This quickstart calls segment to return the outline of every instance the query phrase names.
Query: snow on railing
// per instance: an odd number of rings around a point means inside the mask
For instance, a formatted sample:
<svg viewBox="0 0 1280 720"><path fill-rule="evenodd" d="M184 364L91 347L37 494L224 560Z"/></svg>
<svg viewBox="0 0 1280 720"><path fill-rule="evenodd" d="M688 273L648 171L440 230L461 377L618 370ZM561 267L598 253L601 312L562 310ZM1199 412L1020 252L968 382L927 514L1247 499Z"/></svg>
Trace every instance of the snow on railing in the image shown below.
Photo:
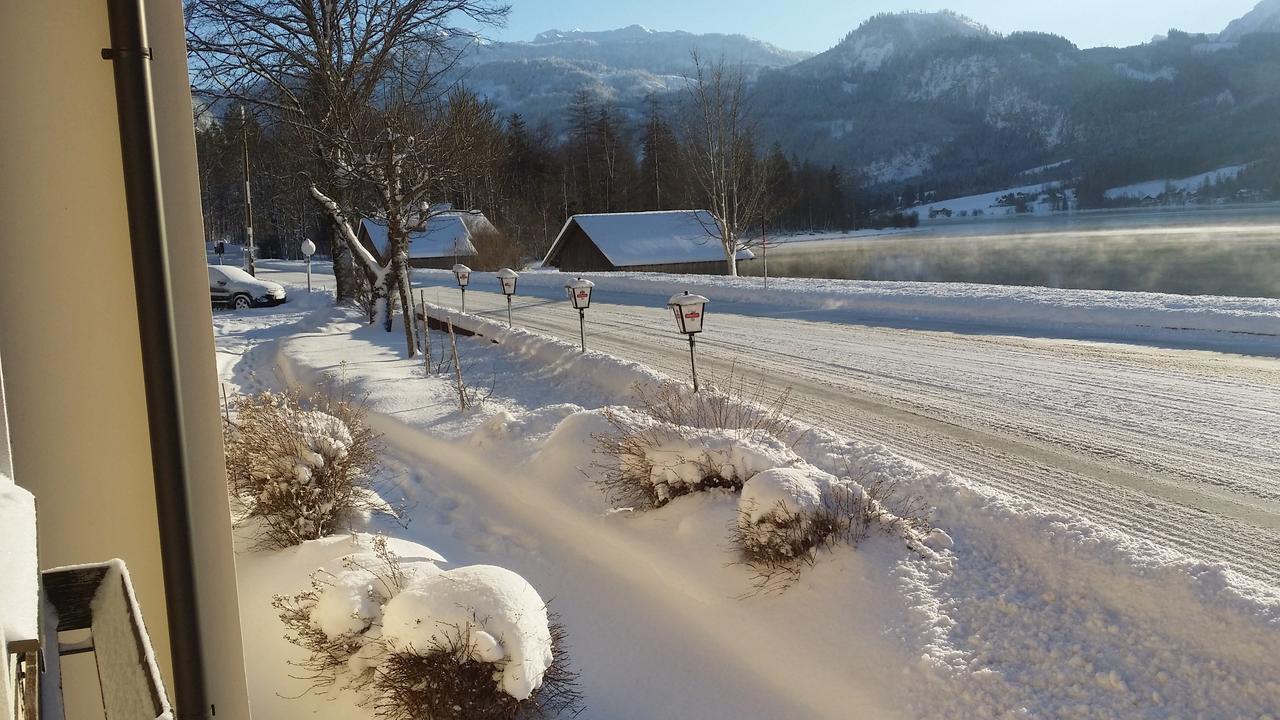
<svg viewBox="0 0 1280 720"><path fill-rule="evenodd" d="M38 651L39 581L35 527L35 505L33 496L0 473L0 650L0 660L0 718L11 719L19 707L33 705L21 697L17 682L18 658Z"/></svg>

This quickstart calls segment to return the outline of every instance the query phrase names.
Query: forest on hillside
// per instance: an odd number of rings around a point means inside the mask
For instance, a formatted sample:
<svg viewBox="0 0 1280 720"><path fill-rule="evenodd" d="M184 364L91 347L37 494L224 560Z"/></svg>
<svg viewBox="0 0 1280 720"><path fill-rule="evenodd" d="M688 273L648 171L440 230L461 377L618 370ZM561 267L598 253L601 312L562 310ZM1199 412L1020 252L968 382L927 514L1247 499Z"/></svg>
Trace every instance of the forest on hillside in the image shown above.
<svg viewBox="0 0 1280 720"><path fill-rule="evenodd" d="M510 253L492 262L513 262L541 259L568 217L575 214L680 209L698 207L700 194L687 159L695 151L680 124L679 109L651 98L645 116L637 122L583 90L565 110L566 131L557 134L546 120L531 126L518 112L501 117L493 106L466 89L456 89L445 103L453 112L469 116L466 151L449 158L455 167L434 200L484 212L511 245ZM240 242L244 235L244 156L247 149L256 241L260 256L293 256L302 237L312 238L326 254L334 228L307 191L307 161L295 151L288 127L257 119L249 112L242 121L238 107L231 107L220 117L202 116L196 130L207 239ZM871 221L865 212L859 221L855 178L838 166L816 164L787 156L777 144L749 150L766 180L768 198L762 213L764 229L768 233L815 229L848 230Z"/></svg>

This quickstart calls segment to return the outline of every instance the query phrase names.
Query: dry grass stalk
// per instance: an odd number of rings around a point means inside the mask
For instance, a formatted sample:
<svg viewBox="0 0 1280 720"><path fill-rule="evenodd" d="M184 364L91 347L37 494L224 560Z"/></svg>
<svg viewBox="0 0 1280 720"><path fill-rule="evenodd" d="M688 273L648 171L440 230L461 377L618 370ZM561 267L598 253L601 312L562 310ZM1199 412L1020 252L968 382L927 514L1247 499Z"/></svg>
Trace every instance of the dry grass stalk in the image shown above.
<svg viewBox="0 0 1280 720"><path fill-rule="evenodd" d="M791 389L787 388L773 395L760 383L750 382L744 375L731 371L726 377L712 380L701 392L693 393L680 383L664 383L652 385L637 384L633 389L639 408L656 420L675 426L727 430L746 435L762 433L784 440L795 426L790 409Z"/></svg>
<svg viewBox="0 0 1280 720"><path fill-rule="evenodd" d="M372 706L377 716L389 720L535 720L575 716L582 710L582 696L577 683L577 674L569 668L564 626L553 617L550 626L553 650L553 662L543 676L542 684L527 700L518 700L499 689L495 679L495 664L474 660L471 656L471 628L452 628L444 633L445 637L424 651L389 654L374 673Z"/></svg>

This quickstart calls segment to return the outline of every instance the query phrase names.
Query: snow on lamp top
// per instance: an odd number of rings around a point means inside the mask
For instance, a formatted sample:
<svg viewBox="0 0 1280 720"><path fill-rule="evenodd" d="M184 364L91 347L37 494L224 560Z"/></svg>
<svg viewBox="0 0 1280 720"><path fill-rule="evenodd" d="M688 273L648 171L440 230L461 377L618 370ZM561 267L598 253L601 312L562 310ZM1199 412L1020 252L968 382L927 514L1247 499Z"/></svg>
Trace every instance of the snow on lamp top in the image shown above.
<svg viewBox="0 0 1280 720"><path fill-rule="evenodd" d="M668 307L672 309L679 331L684 334L690 335L702 332L705 313L704 308L708 301L706 297L685 292L674 295L668 300Z"/></svg>
<svg viewBox="0 0 1280 720"><path fill-rule="evenodd" d="M469 278L472 271L468 266L461 264L455 264L452 269L452 272L456 275L457 282L460 287L466 287L469 283Z"/></svg>
<svg viewBox="0 0 1280 720"><path fill-rule="evenodd" d="M577 309L585 309L589 307L594 282L582 278L578 278L565 284L568 295L573 305Z"/></svg>
<svg viewBox="0 0 1280 720"><path fill-rule="evenodd" d="M316 247L313 241L308 238L303 240L300 248L303 255L309 258L311 256L316 252Z"/></svg>
<svg viewBox="0 0 1280 720"><path fill-rule="evenodd" d="M495 274L501 285L502 291L504 295L515 295L517 283L519 277L518 273L509 268L502 268Z"/></svg>

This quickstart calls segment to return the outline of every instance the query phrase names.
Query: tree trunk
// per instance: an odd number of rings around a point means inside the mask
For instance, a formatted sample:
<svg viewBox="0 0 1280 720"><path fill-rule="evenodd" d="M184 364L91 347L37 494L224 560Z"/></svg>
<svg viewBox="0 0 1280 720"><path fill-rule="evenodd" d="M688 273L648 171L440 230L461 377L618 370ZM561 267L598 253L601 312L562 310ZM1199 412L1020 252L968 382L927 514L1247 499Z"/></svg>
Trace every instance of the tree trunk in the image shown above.
<svg viewBox="0 0 1280 720"><path fill-rule="evenodd" d="M391 298L392 287L396 281L394 272L386 272L376 281L371 289L373 296L373 303L378 320L382 324L385 331L391 332L393 328L393 312Z"/></svg>
<svg viewBox="0 0 1280 720"><path fill-rule="evenodd" d="M414 334L414 310L410 290L410 284L407 269L407 262L402 254L397 254L393 264L392 273L395 277L400 299L403 318L403 324L408 356L413 357L418 353Z"/></svg>
<svg viewBox="0 0 1280 720"><path fill-rule="evenodd" d="M734 277L738 276L737 267L737 246L736 237L730 232L725 223L719 223L719 228L726 256L726 275Z"/></svg>
<svg viewBox="0 0 1280 720"><path fill-rule="evenodd" d="M333 239L330 244L335 281L336 304L356 304L359 283L355 275L356 269L354 258L350 250L341 238L340 231L334 229L333 234Z"/></svg>

